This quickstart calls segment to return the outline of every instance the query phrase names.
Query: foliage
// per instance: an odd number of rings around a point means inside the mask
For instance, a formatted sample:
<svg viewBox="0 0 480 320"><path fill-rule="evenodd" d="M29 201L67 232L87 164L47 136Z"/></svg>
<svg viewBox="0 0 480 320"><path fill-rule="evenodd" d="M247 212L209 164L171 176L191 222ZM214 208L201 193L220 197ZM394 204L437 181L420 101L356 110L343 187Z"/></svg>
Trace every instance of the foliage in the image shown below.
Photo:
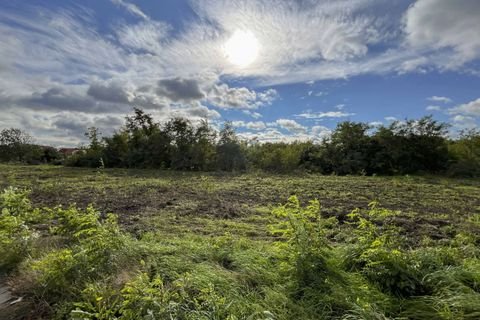
<svg viewBox="0 0 480 320"><path fill-rule="evenodd" d="M277 248L280 250L284 263L280 265L280 270L284 272L285 276L289 277L293 276L296 284L296 290L303 290L309 287L318 289L322 288L326 289L327 282L326 279L331 272L327 263L327 258L329 254L327 242L322 228L322 224L320 216L320 206L318 201L312 201L306 208L302 208L298 199L296 196L292 196L285 205L279 206L273 210L273 214L282 220L277 224L270 227L270 231L275 235L281 236L285 241L276 243Z"/></svg>
<svg viewBox="0 0 480 320"><path fill-rule="evenodd" d="M470 130L461 132L459 139L450 143L449 146L449 151L452 163L449 168L449 174L455 176L460 176L475 177L480 175L480 130Z"/></svg>
<svg viewBox="0 0 480 320"><path fill-rule="evenodd" d="M0 255L2 258L0 261L0 271L9 270L13 268L29 253L32 241L36 236L35 232L31 229L30 224L41 219L39 210L32 208L31 204L28 198L29 192L25 190L21 190L10 187L4 190L0 195Z"/></svg>
<svg viewBox="0 0 480 320"><path fill-rule="evenodd" d="M417 120L395 121L387 128L381 128L374 136L374 141L382 151L374 160L375 161L373 165L377 168L376 172L381 173L400 173L405 174L419 172L429 172L436 173L445 171L448 165L448 156L447 141L445 138L447 131L448 125L434 120L430 115Z"/></svg>
<svg viewBox="0 0 480 320"><path fill-rule="evenodd" d="M447 125L436 121L430 115L417 120L396 121L387 127L382 126L369 135L370 127L364 123L344 122L338 124L332 135L330 140L306 149L302 157L302 163L306 168L328 174L333 173L342 175L347 174L403 174L423 172L429 172L434 173L443 172L447 169L449 159L447 147L446 131Z"/></svg>
<svg viewBox="0 0 480 320"><path fill-rule="evenodd" d="M39 146L35 145L32 137L24 131L17 128L11 128L9 129L5 129L0 132L0 161L7 162L15 162L38 163L42 160L44 160L44 150Z"/></svg>
<svg viewBox="0 0 480 320"><path fill-rule="evenodd" d="M244 153L242 146L239 142L232 124L230 122L226 122L219 135L220 135L219 141L217 147L217 169L224 171L233 171L244 170L246 167L246 161Z"/></svg>
<svg viewBox="0 0 480 320"><path fill-rule="evenodd" d="M58 223L50 228L52 235L59 235L65 238L65 248L57 249L30 261L25 265L27 272L31 272L31 277L37 283L32 290L35 296L53 301L75 296L89 283L115 273L120 268L128 265L128 261L137 255L129 245L130 238L121 233L118 227L115 216L109 214L105 220L101 218L100 213L89 206L83 213L73 206L65 210L59 207L52 210L52 218Z"/></svg>
<svg viewBox="0 0 480 320"><path fill-rule="evenodd" d="M310 143L292 142L294 143L267 143L261 144L257 143L252 145L247 148L247 157L252 168L267 171L282 173L292 172L300 168L301 157L305 149L313 145Z"/></svg>

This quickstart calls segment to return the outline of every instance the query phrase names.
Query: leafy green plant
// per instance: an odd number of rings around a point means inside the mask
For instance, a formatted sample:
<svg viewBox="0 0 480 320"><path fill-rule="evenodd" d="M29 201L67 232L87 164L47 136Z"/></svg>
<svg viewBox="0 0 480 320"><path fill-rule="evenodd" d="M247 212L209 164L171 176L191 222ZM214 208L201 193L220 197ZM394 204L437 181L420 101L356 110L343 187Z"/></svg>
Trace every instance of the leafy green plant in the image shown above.
<svg viewBox="0 0 480 320"><path fill-rule="evenodd" d="M29 190L21 190L10 187L4 190L0 195L0 255L2 258L0 261L0 270L9 270L15 266L26 256L30 249L32 239L36 237L36 234L28 224L39 219L40 213L38 209L33 209L28 198Z"/></svg>
<svg viewBox="0 0 480 320"><path fill-rule="evenodd" d="M320 205L318 201L311 201L307 207L303 208L296 196L291 196L286 204L279 206L272 211L273 215L280 219L278 223L270 226L271 233L280 237L281 241L275 243L281 258L280 266L280 270L290 277L293 275L298 291L311 286L316 287L326 287L326 277L329 270L327 263L327 257L329 254L329 246L324 236L320 214Z"/></svg>
<svg viewBox="0 0 480 320"><path fill-rule="evenodd" d="M348 250L344 262L347 269L354 271L359 271L370 281L376 285L384 292L402 297L423 294L426 289L422 286L421 275L418 264L409 254L402 250L402 244L401 237L395 228L388 228L385 230L380 230L372 221L362 216L361 210L357 209L349 213L349 219L355 222L357 226L355 232L357 243ZM386 209L380 209L377 203L370 203L368 212L364 215L371 218L386 217L396 214Z"/></svg>
<svg viewBox="0 0 480 320"><path fill-rule="evenodd" d="M100 281L99 282L88 284L81 294L81 302L74 303L74 309L70 311L69 315L71 320L106 320L117 319L120 315L120 309L122 305L121 296L118 291L107 284Z"/></svg>

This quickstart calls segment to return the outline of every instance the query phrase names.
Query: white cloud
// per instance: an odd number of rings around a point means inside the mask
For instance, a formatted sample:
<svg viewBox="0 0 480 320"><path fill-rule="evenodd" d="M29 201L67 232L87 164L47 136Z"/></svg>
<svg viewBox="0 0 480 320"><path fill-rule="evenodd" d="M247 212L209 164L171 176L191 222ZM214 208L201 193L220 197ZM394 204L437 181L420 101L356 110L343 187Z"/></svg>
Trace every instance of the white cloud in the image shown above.
<svg viewBox="0 0 480 320"><path fill-rule="evenodd" d="M397 121L397 118L392 116L388 116L384 118L385 120L390 122Z"/></svg>
<svg viewBox="0 0 480 320"><path fill-rule="evenodd" d="M328 128L324 126L319 126L318 124L317 126L313 126L311 129L311 133L314 138L314 140L327 138L328 137L331 135L332 131Z"/></svg>
<svg viewBox="0 0 480 320"><path fill-rule="evenodd" d="M440 106L430 105L431 106L427 106L426 109L428 111L440 111L441 109L441 107Z"/></svg>
<svg viewBox="0 0 480 320"><path fill-rule="evenodd" d="M462 104L450 109L449 108L449 113L452 114L459 114L463 115L476 117L480 117L480 97L479 99L472 101L468 103Z"/></svg>
<svg viewBox="0 0 480 320"><path fill-rule="evenodd" d="M197 102L187 106L183 105L177 106L173 108L170 114L168 114L168 117L180 117L188 119L193 121L206 119L209 120L213 120L221 118L221 116L216 110L212 110L205 106L204 106ZM165 118L165 116L161 118Z"/></svg>
<svg viewBox="0 0 480 320"><path fill-rule="evenodd" d="M258 119L263 117L263 115L258 112L257 112L250 110L243 110L243 113L250 116L255 119Z"/></svg>
<svg viewBox="0 0 480 320"><path fill-rule="evenodd" d="M317 80L343 78L361 74L414 71L431 61L440 63L445 55L435 55L439 47L451 47L465 55L478 56L479 41L475 32L478 28L478 0L418 0L405 14L405 32L410 48L392 44L392 39L401 43L401 13L399 4L391 4L381 18L370 14L378 7L386 6L387 2L367 0L345 1L317 1L277 2L272 0L218 1L192 0L192 5L200 19L190 21L177 33L166 22L149 19L137 6L122 0L110 0L143 19L137 23L118 22L110 33L99 34L95 26L95 17L61 11L54 12L42 10L37 14L32 11L20 16L7 11L0 13L0 18L14 22L16 26L0 23L2 68L12 68L13 61L22 61L22 70L34 71L36 75L47 74L53 78L67 78L72 81L97 76L102 79L125 77L140 87L141 82L152 83L160 78L191 78L208 72L218 79L222 76L239 77L248 76L258 83L267 84L301 82L313 83ZM239 69L228 62L223 51L224 42L238 29L248 29L258 38L261 45L259 59L248 68ZM388 49L373 53L369 47L383 43Z"/></svg>
<svg viewBox="0 0 480 320"><path fill-rule="evenodd" d="M246 128L256 130L261 130L266 128L266 126L264 122L260 121L256 121L252 122L249 122L246 124Z"/></svg>
<svg viewBox="0 0 480 320"><path fill-rule="evenodd" d="M341 111L329 111L327 112L304 112L300 114L296 114L295 117L309 119L334 118L336 118L347 117L355 115L355 113L349 113Z"/></svg>
<svg viewBox="0 0 480 320"><path fill-rule="evenodd" d="M11 127L25 127L30 133L34 133L36 143L58 146L76 146L85 141L84 133L86 132L88 127L96 126L104 136L112 134L114 130L119 128L124 121L124 115L111 115L91 114L79 111L65 111L59 112L43 111L34 111L23 108L18 108L9 111L8 116L0 119L0 129Z"/></svg>
<svg viewBox="0 0 480 320"><path fill-rule="evenodd" d="M328 128L323 126L314 126L310 128L305 127L301 130L295 130L284 133L274 128L270 127L262 131L248 132L240 132L239 135L242 138L251 141L263 143L268 142L293 142L298 141L303 142L310 141L319 142L330 137L332 131Z"/></svg>
<svg viewBox="0 0 480 320"><path fill-rule="evenodd" d="M475 118L470 116L461 115L457 115L452 118L452 119L454 126L455 127L461 130L464 129L469 129L478 128L478 124Z"/></svg>
<svg viewBox="0 0 480 320"><path fill-rule="evenodd" d="M255 65L260 66L266 62L270 65L281 65L321 58L327 60L343 60L355 57L364 56L368 50L367 44L378 41L379 35L374 28L369 28L373 20L367 16L354 16L349 12L356 11L355 4L334 5L330 2L317 3L287 2L258 1L248 0L240 2L225 1L227 0L214 1L197 0L195 4L196 12L202 17L212 20L229 33L246 28L254 33L262 45L262 58ZM293 36L296 41L291 41Z"/></svg>
<svg viewBox="0 0 480 320"><path fill-rule="evenodd" d="M433 96L428 98L427 99L427 100L435 102L439 102L447 104L447 103L451 103L453 101L450 98L441 96Z"/></svg>
<svg viewBox="0 0 480 320"><path fill-rule="evenodd" d="M480 57L480 38L477 33L480 29L480 2L476 0L418 0L409 8L405 16L405 31L407 35L407 42L412 46L426 52L434 50L449 49L454 50L452 54L442 61L443 67L448 68L453 68L462 65L467 62Z"/></svg>
<svg viewBox="0 0 480 320"><path fill-rule="evenodd" d="M426 64L427 66L430 61L429 59L423 56L419 57L414 56L414 57L409 58L402 62L400 62L400 66L395 69L401 74L403 74L411 72L426 73L427 69Z"/></svg>
<svg viewBox="0 0 480 320"><path fill-rule="evenodd" d="M266 124L262 121L245 122L243 121L233 121L232 124L236 127L244 127L251 130L263 130L267 128Z"/></svg>
<svg viewBox="0 0 480 320"><path fill-rule="evenodd" d="M160 54L165 45L164 42L168 40L168 35L170 28L166 23L153 21L144 21L134 25L123 25L116 33L117 39L121 44L129 49L133 49L142 50L154 55Z"/></svg>
<svg viewBox="0 0 480 320"><path fill-rule="evenodd" d="M109 0L113 3L117 5L126 9L127 11L136 16L146 20L149 20L149 17L145 14L135 5L130 3L123 0Z"/></svg>
<svg viewBox="0 0 480 320"><path fill-rule="evenodd" d="M279 96L275 89L269 89L262 92L257 92L244 87L238 88L234 88L230 87L226 84L221 84L219 85L215 85L208 94L207 98L210 103L220 108L227 109L235 108L238 109L256 109L260 107L272 104L274 100Z"/></svg>
<svg viewBox="0 0 480 320"><path fill-rule="evenodd" d="M276 124L282 128L292 132L298 133L302 133L306 131L306 129L305 127L294 120L288 119L278 119L277 121L276 119Z"/></svg>

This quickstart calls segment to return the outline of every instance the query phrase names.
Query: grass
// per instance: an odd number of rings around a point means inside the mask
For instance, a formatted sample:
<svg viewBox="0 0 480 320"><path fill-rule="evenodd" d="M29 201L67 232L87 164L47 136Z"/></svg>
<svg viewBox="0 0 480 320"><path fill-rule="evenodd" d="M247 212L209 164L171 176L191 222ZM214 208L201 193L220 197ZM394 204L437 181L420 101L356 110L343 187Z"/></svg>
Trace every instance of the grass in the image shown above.
<svg viewBox="0 0 480 320"><path fill-rule="evenodd" d="M37 317L65 319L403 319L477 319L480 315L480 251L480 181L471 179L450 179L432 176L370 177L350 176L344 177L303 174L285 175L254 173L238 175L142 170L104 169L100 170L44 166L20 166L0 165L0 188L14 187L30 189L31 207L20 216L12 213L29 231L30 240L10 255L9 282L18 294L25 296L24 303L8 310L12 318ZM320 211L306 207L314 198L319 200ZM110 211L117 215L118 223L105 219ZM297 203L286 203L291 195L296 195ZM62 204L64 209L50 209ZM66 209L73 204L79 209Z"/></svg>

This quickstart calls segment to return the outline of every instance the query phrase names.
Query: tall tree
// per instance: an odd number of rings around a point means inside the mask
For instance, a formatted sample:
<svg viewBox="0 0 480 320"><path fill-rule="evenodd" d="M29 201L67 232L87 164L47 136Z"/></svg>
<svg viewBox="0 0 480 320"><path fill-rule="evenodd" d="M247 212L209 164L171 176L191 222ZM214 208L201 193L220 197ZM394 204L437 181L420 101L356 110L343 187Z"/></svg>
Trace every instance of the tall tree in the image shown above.
<svg viewBox="0 0 480 320"><path fill-rule="evenodd" d="M217 146L217 169L224 171L233 171L244 170L246 167L246 161L244 152L237 136L234 128L231 122L226 122L223 127L219 134L220 137Z"/></svg>
<svg viewBox="0 0 480 320"><path fill-rule="evenodd" d="M35 146L33 144L34 140L29 134L22 130L17 128L8 128L10 129L5 129L0 132L0 156L3 161L25 161L27 157L32 151Z"/></svg>
<svg viewBox="0 0 480 320"><path fill-rule="evenodd" d="M182 118L175 118L166 123L164 130L170 138L172 147L171 150L171 165L173 169L182 170L189 170L193 169L193 146L195 142L194 130L190 121Z"/></svg>
<svg viewBox="0 0 480 320"><path fill-rule="evenodd" d="M207 120L202 120L196 128L195 133L195 143L193 147L192 153L192 157L193 165L195 170L199 170L206 171L213 170L215 166L216 146L216 131L211 128Z"/></svg>

